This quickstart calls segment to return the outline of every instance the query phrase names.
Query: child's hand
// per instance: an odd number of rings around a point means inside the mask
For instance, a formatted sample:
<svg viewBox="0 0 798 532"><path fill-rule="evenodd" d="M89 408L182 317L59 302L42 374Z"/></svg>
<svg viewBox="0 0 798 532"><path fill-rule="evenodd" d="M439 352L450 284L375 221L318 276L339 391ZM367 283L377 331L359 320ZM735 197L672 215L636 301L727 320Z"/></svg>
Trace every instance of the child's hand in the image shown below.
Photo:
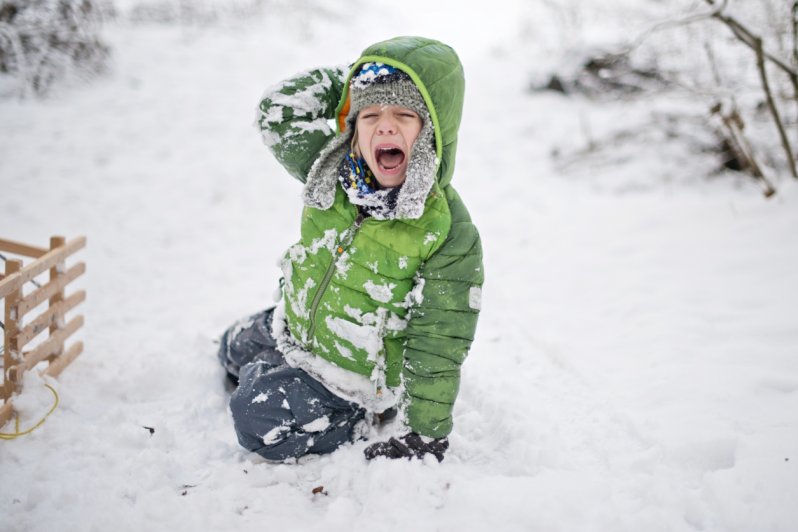
<svg viewBox="0 0 798 532"><path fill-rule="evenodd" d="M445 451L448 449L449 444L447 438L434 439L430 440L424 438L417 433L411 432L399 438L399 439L392 437L386 442L379 442L369 445L364 451L365 456L368 461L379 456L384 456L390 458L410 458L414 457L421 458L428 453L434 455L440 463L443 460Z"/></svg>

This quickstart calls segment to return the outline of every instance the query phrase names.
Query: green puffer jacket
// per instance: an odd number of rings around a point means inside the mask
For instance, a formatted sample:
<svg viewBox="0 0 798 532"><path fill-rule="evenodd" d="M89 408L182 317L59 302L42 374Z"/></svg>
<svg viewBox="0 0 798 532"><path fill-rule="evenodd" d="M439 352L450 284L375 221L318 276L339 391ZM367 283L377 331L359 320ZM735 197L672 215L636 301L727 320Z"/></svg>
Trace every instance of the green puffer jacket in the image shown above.
<svg viewBox="0 0 798 532"><path fill-rule="evenodd" d="M409 429L428 437L444 437L452 431L452 408L459 389L460 368L473 340L480 304L483 279L481 241L466 209L451 184L463 100L464 82L462 67L452 48L429 39L403 37L370 46L348 71L341 69L321 69L302 74L267 91L260 103L258 121L264 141L291 174L305 184L312 165L334 134L329 123L337 117L340 135L348 108L348 80L363 62L383 62L408 72L424 97L433 122L438 165L436 179L420 218L381 220L362 216L338 185L330 209L304 207L300 241L287 251L282 264L284 276L283 300L275 316L275 336L288 361L307 370L336 393L377 412L399 401Z"/></svg>

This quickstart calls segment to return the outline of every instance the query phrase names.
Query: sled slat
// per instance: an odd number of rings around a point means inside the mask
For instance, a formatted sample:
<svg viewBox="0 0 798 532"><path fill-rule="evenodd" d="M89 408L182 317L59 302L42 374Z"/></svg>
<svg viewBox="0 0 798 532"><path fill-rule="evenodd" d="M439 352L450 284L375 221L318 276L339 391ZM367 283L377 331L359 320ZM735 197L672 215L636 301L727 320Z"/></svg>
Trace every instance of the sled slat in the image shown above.
<svg viewBox="0 0 798 532"><path fill-rule="evenodd" d="M13 406L10 400L3 404L0 408L0 428L3 426L12 418L14 410L13 411Z"/></svg>
<svg viewBox="0 0 798 532"><path fill-rule="evenodd" d="M17 356L18 350L16 337L18 329L18 324L15 307L21 295L21 290L17 287L12 286L9 282L9 289L6 294L2 294L5 300L4 311L4 339L3 368L8 369L17 362ZM22 267L22 261L15 259L5 261L5 272L8 279L4 281L0 282L0 287L8 281L12 281ZM4 374L2 385L0 391L3 399L8 400L15 390L14 383L10 381Z"/></svg>
<svg viewBox="0 0 798 532"><path fill-rule="evenodd" d="M80 290L61 302L49 308L26 326L19 334L17 338L18 346L20 349L26 345L34 338L50 326L57 323L58 318L75 307L86 299L86 294L85 290Z"/></svg>
<svg viewBox="0 0 798 532"><path fill-rule="evenodd" d="M86 266L84 262L80 262L72 267L64 274L49 282L25 297L18 303L17 310L19 319L31 310L56 294L63 290L65 286L87 271Z"/></svg>
<svg viewBox="0 0 798 532"><path fill-rule="evenodd" d="M0 238L0 251L4 251L27 257L38 258L47 253L47 249L10 240Z"/></svg>
<svg viewBox="0 0 798 532"><path fill-rule="evenodd" d="M58 330L59 324L63 324L64 318L64 314L58 310L59 304L64 300L64 291L63 287L54 294L49 299L49 308L57 308L49 327L49 331L51 335ZM62 236L52 236L50 240L50 250L55 250L65 245L66 239ZM61 264L50 268L49 276L50 282L56 282L60 276ZM63 353L63 343L56 349L49 358L51 363L56 355Z"/></svg>
<svg viewBox="0 0 798 532"><path fill-rule="evenodd" d="M84 319L81 314L72 319L66 326L50 336L47 340L38 345L34 350L24 354L23 361L9 368L7 372L8 377L12 382L17 383L21 378L23 372L31 369L37 364L61 348L63 342L83 325Z"/></svg>
<svg viewBox="0 0 798 532"><path fill-rule="evenodd" d="M0 281L0 298L4 297L14 291L20 288L26 283L33 279L40 274L62 262L69 256L86 245L86 238L81 236L67 243L62 247L56 250L49 251L27 266L23 268L15 275L8 275L7 278Z"/></svg>
<svg viewBox="0 0 798 532"><path fill-rule="evenodd" d="M83 352L83 342L79 341L74 344L64 353L55 358L41 374L53 377L57 377L61 372L66 367L79 355Z"/></svg>

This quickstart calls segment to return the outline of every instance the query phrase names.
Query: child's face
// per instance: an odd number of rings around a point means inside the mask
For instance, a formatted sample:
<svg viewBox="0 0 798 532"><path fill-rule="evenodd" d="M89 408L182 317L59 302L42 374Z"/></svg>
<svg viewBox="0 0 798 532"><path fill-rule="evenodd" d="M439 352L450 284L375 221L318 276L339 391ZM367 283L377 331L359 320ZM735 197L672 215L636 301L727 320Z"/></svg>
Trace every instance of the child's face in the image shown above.
<svg viewBox="0 0 798 532"><path fill-rule="evenodd" d="M410 151L422 127L422 121L417 113L408 108L392 105L370 105L360 110L356 122L358 150L382 187L397 187L405 181Z"/></svg>

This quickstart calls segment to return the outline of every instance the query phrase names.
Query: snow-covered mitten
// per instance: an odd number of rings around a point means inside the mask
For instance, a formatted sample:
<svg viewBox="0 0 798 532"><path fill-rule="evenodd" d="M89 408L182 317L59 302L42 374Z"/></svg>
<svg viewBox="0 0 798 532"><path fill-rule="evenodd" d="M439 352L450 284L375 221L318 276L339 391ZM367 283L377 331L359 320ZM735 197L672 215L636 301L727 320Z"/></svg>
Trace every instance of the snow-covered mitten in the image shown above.
<svg viewBox="0 0 798 532"><path fill-rule="evenodd" d="M436 457L439 462L443 460L445 451L448 449L449 443L447 438L431 439L425 438L416 433L412 432L398 438L391 437L387 442L378 442L368 446L364 451L365 456L368 461L379 456L384 456L392 459L399 458L410 458L414 457L421 458L428 453Z"/></svg>

